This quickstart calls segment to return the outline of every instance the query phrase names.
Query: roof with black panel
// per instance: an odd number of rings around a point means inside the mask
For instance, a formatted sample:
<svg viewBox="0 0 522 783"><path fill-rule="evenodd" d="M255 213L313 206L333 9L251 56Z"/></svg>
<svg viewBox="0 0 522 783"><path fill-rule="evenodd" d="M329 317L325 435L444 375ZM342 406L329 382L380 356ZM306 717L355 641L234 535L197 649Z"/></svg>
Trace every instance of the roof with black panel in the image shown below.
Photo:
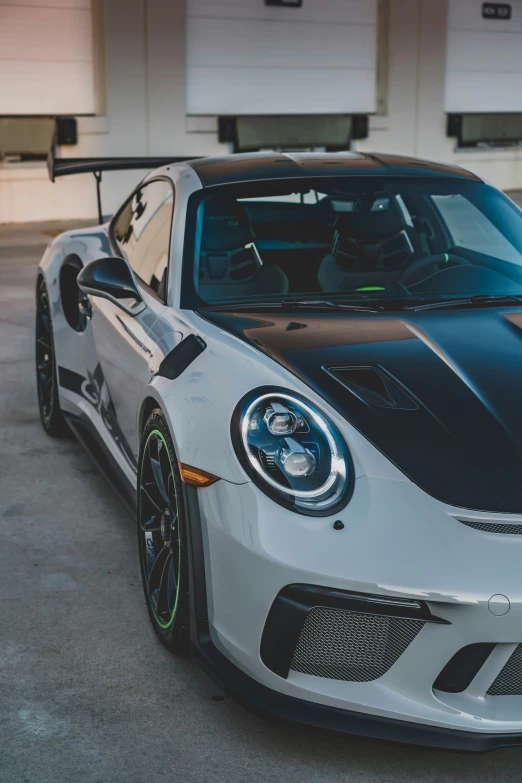
<svg viewBox="0 0 522 783"><path fill-rule="evenodd" d="M401 156L351 152L333 153L284 153L262 152L230 155L222 157L208 157L191 160L189 164L199 176L204 187L208 187L231 183L262 180L360 175L381 176L454 177L479 181L478 177L466 170L456 166Z"/></svg>

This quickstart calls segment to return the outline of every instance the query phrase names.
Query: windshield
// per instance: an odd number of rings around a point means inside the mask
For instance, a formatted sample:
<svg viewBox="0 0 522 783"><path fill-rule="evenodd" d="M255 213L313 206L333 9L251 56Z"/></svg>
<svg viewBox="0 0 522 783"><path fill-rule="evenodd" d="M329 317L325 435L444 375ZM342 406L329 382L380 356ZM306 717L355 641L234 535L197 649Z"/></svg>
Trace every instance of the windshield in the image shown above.
<svg viewBox="0 0 522 783"><path fill-rule="evenodd" d="M474 296L522 295L522 212L500 192L486 184L462 178L404 178L367 176L304 180L276 180L205 189L190 197L185 248L182 306L189 307L314 299L361 303L368 301L388 302L434 301Z"/></svg>

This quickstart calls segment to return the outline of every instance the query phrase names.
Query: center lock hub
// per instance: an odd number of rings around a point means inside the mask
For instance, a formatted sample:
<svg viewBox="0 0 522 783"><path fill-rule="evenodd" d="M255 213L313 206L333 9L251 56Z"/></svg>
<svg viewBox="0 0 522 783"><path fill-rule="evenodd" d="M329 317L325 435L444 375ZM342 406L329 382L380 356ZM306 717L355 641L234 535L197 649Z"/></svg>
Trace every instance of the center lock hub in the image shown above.
<svg viewBox="0 0 522 783"><path fill-rule="evenodd" d="M165 542L169 542L172 528L171 524L172 518L171 512L169 508L166 508L162 515L160 524L161 534L162 537Z"/></svg>

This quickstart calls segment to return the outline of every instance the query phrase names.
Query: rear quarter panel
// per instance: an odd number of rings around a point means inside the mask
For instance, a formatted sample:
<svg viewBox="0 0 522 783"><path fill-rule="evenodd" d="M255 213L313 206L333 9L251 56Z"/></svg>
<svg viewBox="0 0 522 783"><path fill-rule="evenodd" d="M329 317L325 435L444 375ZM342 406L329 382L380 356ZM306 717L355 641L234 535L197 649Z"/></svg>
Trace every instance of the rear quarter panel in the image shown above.
<svg viewBox="0 0 522 783"><path fill-rule="evenodd" d="M38 279L43 278L46 284L50 300L57 365L85 376L85 368L92 365L95 351L90 322L83 332L78 332L70 326L65 317L60 290L60 273L63 263L69 256L74 255L79 257L83 265L91 261L111 254L106 225L62 233L48 246L38 267Z"/></svg>

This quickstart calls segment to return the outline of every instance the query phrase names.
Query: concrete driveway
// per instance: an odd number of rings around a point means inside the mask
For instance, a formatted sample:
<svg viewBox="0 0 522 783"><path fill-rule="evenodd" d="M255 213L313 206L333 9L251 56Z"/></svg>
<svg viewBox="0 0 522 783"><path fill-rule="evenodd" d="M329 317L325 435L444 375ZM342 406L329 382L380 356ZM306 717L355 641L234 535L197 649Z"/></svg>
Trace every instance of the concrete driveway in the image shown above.
<svg viewBox="0 0 522 783"><path fill-rule="evenodd" d="M502 782L522 780L522 748L477 756L411 748L276 725L248 713L228 699L194 664L174 658L160 646L150 627L140 585L134 525L74 439L55 441L45 436L38 419L33 368L34 291L36 264L55 226L0 227L0 783L142 783L148 781L210 782L371 783Z"/></svg>

